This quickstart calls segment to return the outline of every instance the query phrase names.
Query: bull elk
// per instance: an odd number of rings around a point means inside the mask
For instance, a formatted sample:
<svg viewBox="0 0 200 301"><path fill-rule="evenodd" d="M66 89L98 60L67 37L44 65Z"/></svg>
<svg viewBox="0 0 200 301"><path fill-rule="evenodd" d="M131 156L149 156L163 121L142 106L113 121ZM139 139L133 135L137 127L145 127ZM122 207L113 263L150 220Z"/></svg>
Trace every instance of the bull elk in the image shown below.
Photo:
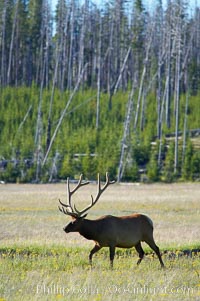
<svg viewBox="0 0 200 301"><path fill-rule="evenodd" d="M72 207L71 196L81 187L90 183L87 181L82 183L82 174L77 185L71 192L69 185L69 177L67 180L68 204L63 203L59 200L61 206L57 206L61 212L72 217L72 221L63 228L66 233L73 232L79 232L84 237L89 240L93 240L95 244L89 255L89 261L92 265L92 256L103 247L109 247L110 253L110 263L112 268L116 247L123 248L130 248L134 246L139 255L139 258L136 264L140 264L144 256L144 251L141 245L141 241L146 242L155 252L159 260L162 268L164 266L158 246L155 243L153 236L153 221L147 216L142 214L136 213L130 215L117 217L110 215L103 216L97 219L93 220L86 219L87 214L86 212L96 204L101 195L109 185L114 183L116 181L110 181L109 178L108 173L106 173L106 183L101 188L100 177L98 173L98 190L95 199L91 194L91 204L81 211L78 210L75 205Z"/></svg>

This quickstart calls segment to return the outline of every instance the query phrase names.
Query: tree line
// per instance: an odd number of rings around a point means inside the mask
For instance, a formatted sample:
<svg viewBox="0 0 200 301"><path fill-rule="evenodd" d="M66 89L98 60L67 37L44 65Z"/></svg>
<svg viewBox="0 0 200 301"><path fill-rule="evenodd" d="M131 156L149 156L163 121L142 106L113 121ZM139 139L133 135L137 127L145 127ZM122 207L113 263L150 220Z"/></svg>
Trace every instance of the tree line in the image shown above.
<svg viewBox="0 0 200 301"><path fill-rule="evenodd" d="M119 89L127 90L133 82L137 86L142 85L141 90L149 90L156 87L159 99L165 93L168 100L176 91L185 92L189 87L193 94L198 90L200 78L199 70L200 58L199 46L200 16L199 7L194 7L191 13L187 1L179 0L167 0L167 7L163 9L162 0L157 0L153 9L149 12L145 9L142 0L128 1L130 0L104 1L100 8L91 1L63 0L58 0L56 14L52 14L51 7L48 0L5 0L0 2L0 67L1 73L0 82L1 86L14 85L14 86L25 85L31 86L32 82L47 87L53 84L61 90L73 89L85 65L87 65L81 85L84 87L97 88L99 82L99 90L108 92L112 96Z"/></svg>
<svg viewBox="0 0 200 301"><path fill-rule="evenodd" d="M89 160L95 161L101 152L111 153L104 149L98 150L100 136L104 142L110 139L105 134L110 134L116 147L115 152L109 143L110 150L114 151L116 158L111 169L119 181L124 178L132 180L139 177L140 171L151 162L155 175L154 180L162 178L163 170L169 144L165 138L167 133L174 132L173 146L169 147L174 157L170 166L171 178L182 177L182 170L190 148L189 129L199 128L200 116L197 104L199 98L200 70L200 7L195 7L190 11L187 2L182 0L168 0L165 8L160 0L156 1L154 8L148 11L141 0L129 1L130 0L103 1L100 7L89 0L82 1L72 0L59 0L54 15L48 0L5 0L0 2L0 79L1 107L12 117L14 110L17 117L13 125L8 125L3 115L1 121L1 140L8 136L10 142L6 145L1 143L1 157L11 162L19 154L29 158L30 154L33 161L32 176L38 182L42 177L46 179L57 170L58 179L61 166L60 159L69 155L68 164L73 165L70 161L76 153L76 161L86 162L90 153ZM85 147L70 151L56 144L67 118L71 118L74 113L68 114L76 108L80 115L84 115L88 120L78 116L69 134L78 137L78 131L88 127L95 142L92 148L89 141L84 140ZM24 142L10 139L12 135L19 137L24 130L25 122L30 122L31 126L28 138L29 144L22 146ZM84 104L93 105L93 110L83 114ZM143 159L137 159L136 147L145 154ZM191 150L190 163L194 155L198 157L198 149ZM105 120L106 116L115 121L115 127ZM181 150L180 148L179 130L183 131ZM14 94L21 95L18 103L13 100ZM194 171L190 171L188 177L193 178ZM55 164L50 173L48 165ZM76 174L82 167L76 169L71 174ZM24 148L28 148L30 152L26 155ZM152 141L156 141L156 147L152 147ZM21 115L14 109L21 110ZM77 96L80 92L84 97ZM119 113L115 110L118 105ZM51 156L53 162L48 161ZM27 175L26 179L32 179Z"/></svg>

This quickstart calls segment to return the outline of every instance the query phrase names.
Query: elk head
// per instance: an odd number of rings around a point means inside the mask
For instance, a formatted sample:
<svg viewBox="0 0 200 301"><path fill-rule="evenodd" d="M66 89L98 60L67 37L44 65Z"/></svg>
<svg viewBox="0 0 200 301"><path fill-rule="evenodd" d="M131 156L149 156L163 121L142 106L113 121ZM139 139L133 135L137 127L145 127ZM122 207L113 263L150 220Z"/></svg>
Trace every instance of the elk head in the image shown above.
<svg viewBox="0 0 200 301"><path fill-rule="evenodd" d="M87 215L87 213L86 212L96 204L101 195L109 185L115 183L115 181L110 181L109 176L107 171L106 176L106 182L102 188L101 185L100 180L100 176L98 173L98 188L97 193L95 199L91 194L91 201L90 205L89 205L82 210L80 211L77 209L75 204L72 206L71 198L74 193L81 187L86 185L89 184L89 181L82 182L82 178L83 176L81 173L78 183L75 188L71 191L70 190L69 182L69 178L67 178L67 191L68 203L66 204L62 202L59 200L61 207L59 205L58 207L61 212L67 215L71 216L72 220L69 224L64 227L63 229L66 233L73 232L78 232L81 226L82 222Z"/></svg>

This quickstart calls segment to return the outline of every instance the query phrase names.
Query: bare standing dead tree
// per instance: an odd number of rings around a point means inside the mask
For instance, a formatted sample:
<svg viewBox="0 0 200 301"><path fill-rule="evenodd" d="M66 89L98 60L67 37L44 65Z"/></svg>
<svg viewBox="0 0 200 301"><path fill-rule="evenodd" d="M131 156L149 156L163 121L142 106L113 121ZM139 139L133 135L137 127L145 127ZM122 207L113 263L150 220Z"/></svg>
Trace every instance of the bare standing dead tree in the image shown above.
<svg viewBox="0 0 200 301"><path fill-rule="evenodd" d="M0 39L1 57L1 63L0 82L1 86L7 85L6 84L6 68L5 51L5 45L6 41L5 41L6 23L6 17L7 11L8 1L5 1L3 7L3 9L1 13L1 20L2 20L0 24L1 24L0 31Z"/></svg>
<svg viewBox="0 0 200 301"><path fill-rule="evenodd" d="M179 115L180 95L180 81L181 61L181 45L182 41L181 36L182 23L181 16L183 12L182 11L182 7L179 6L178 9L177 21L175 31L175 40L176 45L175 46L176 52L175 79L175 88L174 92L175 112L175 141L174 168L174 172L175 174L178 170L178 140L179 120Z"/></svg>
<svg viewBox="0 0 200 301"><path fill-rule="evenodd" d="M38 67L38 75L40 79L40 88L38 106L38 110L36 126L35 141L36 149L35 153L36 161L36 182L38 182L40 177L41 166L43 158L43 153L44 153L42 145L43 125L42 113L43 91L45 83L45 73L47 77L48 69L49 48L48 21L49 21L48 16L48 5L47 0L43 1L43 13L44 15L42 25L42 36L40 48L40 55Z"/></svg>
<svg viewBox="0 0 200 301"><path fill-rule="evenodd" d="M75 16L75 1L73 0L71 1L70 10L70 41L68 63L68 74L67 87L70 91L72 89L73 79L73 56L74 46L73 48L74 42L74 34Z"/></svg>
<svg viewBox="0 0 200 301"><path fill-rule="evenodd" d="M100 117L100 99L101 81L101 56L102 38L102 27L101 16L100 19L100 23L99 28L100 26L99 35L98 53L97 72L97 101L96 118L96 129L100 128L99 127Z"/></svg>
<svg viewBox="0 0 200 301"><path fill-rule="evenodd" d="M57 80L58 72L58 68L60 56L59 46L57 45L56 59L56 63L55 67L53 80L52 85L51 95L50 99L49 110L47 126L47 130L46 145L46 150L48 149L50 142L51 136L52 120L52 109L54 96L55 88Z"/></svg>
<svg viewBox="0 0 200 301"><path fill-rule="evenodd" d="M87 30L86 25L87 27L87 19L89 12L89 2L90 1L86 0L85 1L83 5L82 14L82 25L80 29L81 32L80 33L79 47L78 64L78 76L79 78L82 71L84 65L84 61L85 43L85 37Z"/></svg>
<svg viewBox="0 0 200 301"><path fill-rule="evenodd" d="M131 122L133 110L133 100L135 89L135 83L133 83L131 91L129 97L127 107L126 115L124 125L123 137L121 143L120 159L119 162L117 178L117 182L120 182L123 176L126 160L128 153L130 150L130 136Z"/></svg>
<svg viewBox="0 0 200 301"><path fill-rule="evenodd" d="M127 61L129 57L129 55L131 51L132 47L130 45L128 49L128 50L124 59L123 64L120 71L119 75L114 88L114 92L113 93L115 94L117 92L120 82L122 78L123 73L126 66Z"/></svg>
<svg viewBox="0 0 200 301"><path fill-rule="evenodd" d="M186 147L187 131L188 112L189 96L189 88L188 91L186 95L185 108L184 124L183 135L182 153L182 166L183 168L185 157Z"/></svg>
<svg viewBox="0 0 200 301"><path fill-rule="evenodd" d="M150 32L150 36L149 34L148 39L146 47L146 55L144 61L143 69L140 82L138 96L136 109L134 123L134 129L135 131L137 126L139 115L140 106L142 95L142 94L144 86L144 82L147 70L147 66L149 58L150 49L152 41L153 27L152 27Z"/></svg>
<svg viewBox="0 0 200 301"><path fill-rule="evenodd" d="M8 66L7 75L7 84L10 84L11 68L12 59L13 51L14 41L16 26L17 21L18 9L19 0L17 0L15 6L15 10L13 22L12 32L10 45L9 56Z"/></svg>

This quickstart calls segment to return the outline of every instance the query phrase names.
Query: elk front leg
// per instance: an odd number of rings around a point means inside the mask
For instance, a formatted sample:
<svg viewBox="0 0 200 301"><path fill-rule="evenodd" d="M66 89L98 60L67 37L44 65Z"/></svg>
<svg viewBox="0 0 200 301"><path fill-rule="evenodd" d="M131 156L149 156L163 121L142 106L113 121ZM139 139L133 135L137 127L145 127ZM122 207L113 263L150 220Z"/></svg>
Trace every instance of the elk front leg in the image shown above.
<svg viewBox="0 0 200 301"><path fill-rule="evenodd" d="M89 262L91 266L92 264L92 257L94 253L98 252L101 248L100 246L96 244L92 250L90 251L89 258Z"/></svg>
<svg viewBox="0 0 200 301"><path fill-rule="evenodd" d="M143 251L140 241L136 246L135 244L135 248L139 255L139 258L137 262L137 265L139 265L143 258L145 253L144 254L144 249Z"/></svg>
<svg viewBox="0 0 200 301"><path fill-rule="evenodd" d="M110 264L111 268L113 268L113 264L115 253L115 247L111 246L109 247L110 251Z"/></svg>

